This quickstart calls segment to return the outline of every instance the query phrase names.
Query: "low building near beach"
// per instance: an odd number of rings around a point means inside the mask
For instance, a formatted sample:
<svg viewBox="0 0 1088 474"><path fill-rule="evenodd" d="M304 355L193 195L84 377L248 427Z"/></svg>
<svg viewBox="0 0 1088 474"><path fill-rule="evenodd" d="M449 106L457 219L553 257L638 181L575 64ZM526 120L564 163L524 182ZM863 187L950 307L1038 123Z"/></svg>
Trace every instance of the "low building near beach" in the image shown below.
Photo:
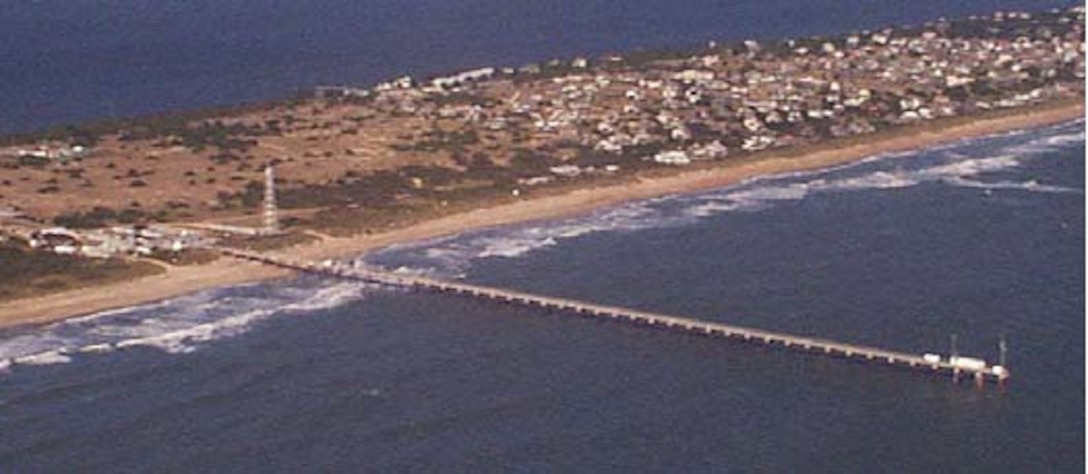
<svg viewBox="0 0 1088 474"><path fill-rule="evenodd" d="M686 152L678 150L674 150L670 151L666 151L655 154L651 160L657 163L669 165L681 166L690 164L692 160Z"/></svg>

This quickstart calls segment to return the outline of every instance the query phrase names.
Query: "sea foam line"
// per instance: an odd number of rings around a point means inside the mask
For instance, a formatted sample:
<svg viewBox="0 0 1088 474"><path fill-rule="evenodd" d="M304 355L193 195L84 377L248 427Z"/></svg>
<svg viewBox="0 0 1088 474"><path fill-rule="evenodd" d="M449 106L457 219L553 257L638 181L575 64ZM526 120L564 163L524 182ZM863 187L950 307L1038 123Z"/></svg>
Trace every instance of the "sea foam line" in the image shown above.
<svg viewBox="0 0 1088 474"><path fill-rule="evenodd" d="M672 196L630 203L592 213L588 216L480 231L389 248L367 259L367 263L380 266L387 261L400 272L455 278L464 277L473 260L484 258L515 258L556 245L560 241L599 232L632 231L688 225L701 219L729 212L754 212L785 202L798 201L816 193L901 189L928 183L993 190L1037 192L1084 192L1077 189L1042 184L1031 180L1020 183L1009 181L988 182L978 179L984 175L1018 168L1027 160L1084 140L1084 131L1076 121L1040 129L1017 130L989 136L972 138L921 150L887 153L825 169L800 171L752 178L731 186L703 193ZM985 150L986 156L970 156L966 153L995 140L1008 141L994 150ZM916 155L919 160L902 160Z"/></svg>
<svg viewBox="0 0 1088 474"><path fill-rule="evenodd" d="M209 290L208 294L187 296L139 307L114 310L48 326L0 339L0 373L9 373L22 366L38 366L69 363L76 357L106 354L136 347L154 348L170 354L185 354L194 352L209 343L243 334L251 330L258 322L280 315L299 315L336 307L365 298L365 290L372 286L351 282L330 283L321 281L318 286L305 288L267 286L271 293L263 297L239 297L225 289Z"/></svg>

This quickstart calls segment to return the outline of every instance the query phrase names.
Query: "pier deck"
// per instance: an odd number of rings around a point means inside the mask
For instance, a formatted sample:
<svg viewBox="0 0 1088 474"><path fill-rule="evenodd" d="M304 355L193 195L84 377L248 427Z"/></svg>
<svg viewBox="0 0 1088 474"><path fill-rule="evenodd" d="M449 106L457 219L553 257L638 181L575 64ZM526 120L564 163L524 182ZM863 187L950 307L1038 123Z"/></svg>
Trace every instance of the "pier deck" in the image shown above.
<svg viewBox="0 0 1088 474"><path fill-rule="evenodd" d="M546 296L461 282L453 282L418 276L401 275L372 269L363 269L340 263L328 261L323 263L293 260L262 254L229 249L220 249L225 255L274 266L333 277L434 292L459 295L505 303L560 311L582 316L723 338L811 353L945 374L972 376L980 383L987 380L1004 381L1010 374L1005 368L986 364L970 366L955 364L948 357L935 361L919 355L811 337L786 334L746 327L720 323Z"/></svg>

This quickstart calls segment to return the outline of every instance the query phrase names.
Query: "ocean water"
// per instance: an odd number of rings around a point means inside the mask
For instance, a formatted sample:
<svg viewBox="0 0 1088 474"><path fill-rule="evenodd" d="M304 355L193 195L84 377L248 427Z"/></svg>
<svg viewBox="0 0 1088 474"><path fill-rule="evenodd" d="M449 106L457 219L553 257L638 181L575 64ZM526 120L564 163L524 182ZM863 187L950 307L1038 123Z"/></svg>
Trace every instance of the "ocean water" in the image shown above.
<svg viewBox="0 0 1088 474"><path fill-rule="evenodd" d="M370 84L406 73L421 76L495 65L518 66L538 61L643 48L687 46L755 38L779 38L829 34L1014 9L1038 10L1078 5L1074 0L980 0L951 2L942 0L687 0L681 3L664 0L558 0L540 2L493 0L131 0L0 0L0 133L32 130L51 125L111 117L128 117L185 108L275 99L318 85Z"/></svg>
<svg viewBox="0 0 1088 474"><path fill-rule="evenodd" d="M287 281L226 288L45 326L0 332L0 472L77 471L536 471L1082 472L1084 468L1085 123L1079 122L971 140L933 149L878 157L834 169L765 178L713 191L631 203L575 218L498 228L387 249L366 259L386 268L919 353L948 351L949 336L957 333L961 352L995 361L999 337L1006 335L1013 378L1005 390L911 372L452 297L305 277Z"/></svg>

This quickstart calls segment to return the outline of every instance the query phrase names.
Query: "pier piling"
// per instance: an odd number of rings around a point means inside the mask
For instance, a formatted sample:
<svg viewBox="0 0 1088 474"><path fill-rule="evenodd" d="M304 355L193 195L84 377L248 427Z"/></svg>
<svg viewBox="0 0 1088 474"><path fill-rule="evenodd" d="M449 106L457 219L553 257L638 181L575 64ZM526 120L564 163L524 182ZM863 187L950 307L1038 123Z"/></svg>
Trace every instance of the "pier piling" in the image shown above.
<svg viewBox="0 0 1088 474"><path fill-rule="evenodd" d="M450 294L567 313L592 318L684 332L689 334L714 336L802 352L807 352L832 356L840 355L850 360L909 368L925 368L934 373L951 373L954 382L958 382L962 371L972 376L980 387L990 378L1003 387L1009 377L1009 372L1003 365L991 366L978 359L970 359L971 365L956 361L967 358L958 358L955 334L951 341L953 358L944 359L928 353L924 356L815 338L778 333L757 329L662 314L651 313L560 298L535 295L527 293L460 282L449 282L418 276L404 276L327 261L319 265L315 262L301 262L238 250L220 248L223 254L236 258L299 271L358 281ZM1001 349L1004 360L1005 343L1002 339Z"/></svg>

